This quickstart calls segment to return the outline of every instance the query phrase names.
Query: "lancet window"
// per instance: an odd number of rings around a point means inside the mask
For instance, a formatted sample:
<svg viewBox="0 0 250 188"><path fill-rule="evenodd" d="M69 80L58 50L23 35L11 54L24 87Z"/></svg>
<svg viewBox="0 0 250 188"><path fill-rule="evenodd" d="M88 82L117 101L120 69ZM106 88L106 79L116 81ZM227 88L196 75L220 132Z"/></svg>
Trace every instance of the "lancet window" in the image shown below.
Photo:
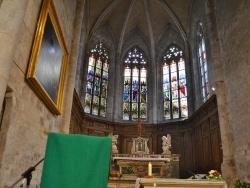
<svg viewBox="0 0 250 188"><path fill-rule="evenodd" d="M207 60L206 49L205 45L205 41L203 31L203 26L201 22L199 22L198 27L197 34L198 52L198 62L200 77L201 89L203 102L205 102L209 97L209 84L208 77Z"/></svg>
<svg viewBox="0 0 250 188"><path fill-rule="evenodd" d="M109 65L108 56L104 47L102 43L98 43L96 47L91 50L89 58L88 67L87 79L86 90L85 105L84 112L103 117L106 117L106 109L107 95L108 77L108 73Z"/></svg>
<svg viewBox="0 0 250 188"><path fill-rule="evenodd" d="M187 91L186 80L185 61L184 59L182 50L176 46L173 45L168 48L166 53L163 58L163 92L164 98L163 102L164 114L164 119L166 120L171 119L184 118L188 116L187 101Z"/></svg>
<svg viewBox="0 0 250 188"><path fill-rule="evenodd" d="M146 121L147 117L147 75L146 60L144 57L143 53L137 48L132 48L127 54L124 61L124 74L123 97L123 120L126 120L137 121L139 117L141 121Z"/></svg>

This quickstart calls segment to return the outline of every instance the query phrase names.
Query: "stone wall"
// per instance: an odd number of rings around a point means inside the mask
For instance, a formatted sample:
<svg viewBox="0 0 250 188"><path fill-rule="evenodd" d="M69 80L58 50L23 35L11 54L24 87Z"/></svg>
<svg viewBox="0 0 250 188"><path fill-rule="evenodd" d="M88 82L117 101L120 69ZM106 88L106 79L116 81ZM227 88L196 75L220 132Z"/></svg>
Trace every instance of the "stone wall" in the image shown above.
<svg viewBox="0 0 250 188"><path fill-rule="evenodd" d="M250 1L236 0L231 0L229 4L222 1L216 1L216 19L218 27L219 38L221 53L221 61L225 71L224 75L225 79L225 88L227 109L229 117L229 123L232 136L232 149L236 167L236 178L246 178L250 179L250 136L249 138L250 130L250 125L249 127L250 117L249 115L250 111L249 105L250 101L249 89L250 85L250 58L249 54L250 42L250 19L249 15L250 5Z"/></svg>
<svg viewBox="0 0 250 188"><path fill-rule="evenodd" d="M64 120L72 114L65 110L69 106L71 110L71 103L64 103L62 115L58 116L51 112L28 83L25 78L27 70L34 37L41 7L43 0L35 0L19 1L11 3L7 0L3 0L0 9L0 20L5 21L5 30L0 26L0 33L3 33L0 37L1 45L1 49L8 49L13 48L14 55L0 53L1 64L1 70L9 71L9 75L6 73L7 87L2 89L2 84L0 90L6 91L4 98L6 102L0 133L0 188L9 186L19 179L21 174L31 166L33 166L44 157L45 147L48 132L52 131L59 132L66 129L61 127L66 126L68 131L69 125L64 125ZM54 0L54 4L59 21L69 54L71 54L73 35L75 35L74 24L76 13L77 0L65 0L67 1ZM74 77L74 71L71 70L74 63L70 61L67 73L66 82L65 93L69 92L73 94L72 84L74 88L74 82L71 83L70 77ZM40 180L42 165L41 163L33 173L32 185L39 184ZM14 33L15 39L4 42L3 36L8 27ZM70 96L65 96L64 99ZM19 18L14 20L15 17ZM8 59L5 57L8 55Z"/></svg>
<svg viewBox="0 0 250 188"><path fill-rule="evenodd" d="M246 179L250 179L249 175L250 167L250 137L248 136L250 132L249 124L250 118L248 105L250 98L248 91L250 84L249 69L250 71L249 55L248 55L250 44L249 38L250 28L249 24L250 20L248 13L250 9L250 2L242 0L239 1L235 0L225 1L195 0L192 5L189 36L192 53L195 97L199 98L197 86L199 76L197 70L195 63L197 61L196 56L195 38L196 24L199 20L204 23L204 31L206 35L205 39L207 52L209 80L210 86L215 88L214 92L217 96L219 120L222 143L223 157L222 170L223 176L226 180L229 186L232 186L236 178ZM200 106L200 102L197 100L194 101L196 109Z"/></svg>

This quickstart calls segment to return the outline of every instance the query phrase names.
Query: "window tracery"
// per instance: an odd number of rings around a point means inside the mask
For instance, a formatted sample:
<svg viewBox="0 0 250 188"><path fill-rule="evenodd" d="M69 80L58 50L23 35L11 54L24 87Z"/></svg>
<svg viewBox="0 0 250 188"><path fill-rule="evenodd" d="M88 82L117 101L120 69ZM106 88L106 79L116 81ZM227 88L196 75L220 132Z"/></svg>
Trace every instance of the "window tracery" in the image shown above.
<svg viewBox="0 0 250 188"><path fill-rule="evenodd" d="M128 120L137 121L139 117L144 122L147 118L147 77L146 60L144 57L143 53L141 52L135 47L128 52L126 58L125 56L124 65L124 76L123 99L123 120Z"/></svg>
<svg viewBox="0 0 250 188"><path fill-rule="evenodd" d="M85 106L84 111L87 113L103 117L106 117L106 107L107 97L108 75L108 71L109 67L108 56L106 52L106 49L104 48L102 43L98 43L96 47L92 49L89 58L88 68L87 79L86 89Z"/></svg>
<svg viewBox="0 0 250 188"><path fill-rule="evenodd" d="M182 50L180 49L176 46L173 45L168 48L166 53L164 57L163 58L163 92L164 98L163 102L164 114L164 119L166 120L171 119L184 118L188 116L187 101L187 91L186 80L185 61L184 59Z"/></svg>

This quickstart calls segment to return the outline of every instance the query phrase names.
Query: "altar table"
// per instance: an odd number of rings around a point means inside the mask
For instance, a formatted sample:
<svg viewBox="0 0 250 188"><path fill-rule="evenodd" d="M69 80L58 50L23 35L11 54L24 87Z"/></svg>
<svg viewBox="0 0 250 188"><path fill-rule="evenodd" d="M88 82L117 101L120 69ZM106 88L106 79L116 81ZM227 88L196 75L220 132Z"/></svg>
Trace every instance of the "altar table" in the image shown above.
<svg viewBox="0 0 250 188"><path fill-rule="evenodd" d="M227 188L227 185L225 181L212 180L200 179L176 179L156 178L137 178L135 188L140 188L138 187L142 186L142 188L188 188Z"/></svg>
<svg viewBox="0 0 250 188"><path fill-rule="evenodd" d="M119 171L119 175L120 175L119 179L122 180L136 180L136 178L141 177L146 177L148 172L148 163L151 162L152 164L152 173L153 177L164 178L179 178L179 155L175 154L171 155L126 155L120 155L112 156L112 160L111 162L113 166L116 165Z"/></svg>

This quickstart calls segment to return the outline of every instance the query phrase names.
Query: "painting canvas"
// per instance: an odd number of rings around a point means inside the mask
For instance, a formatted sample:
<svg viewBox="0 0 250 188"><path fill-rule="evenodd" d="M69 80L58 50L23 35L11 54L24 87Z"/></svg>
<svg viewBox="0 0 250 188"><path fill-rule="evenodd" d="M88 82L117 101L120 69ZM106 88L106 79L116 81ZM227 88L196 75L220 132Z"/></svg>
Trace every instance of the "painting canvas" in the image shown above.
<svg viewBox="0 0 250 188"><path fill-rule="evenodd" d="M53 2L52 0L44 0L38 23L30 60L27 75L26 77L31 85L49 108L53 112L58 115L61 114L62 108L63 93L65 81L67 65L68 61L68 54L66 46L56 13Z"/></svg>

